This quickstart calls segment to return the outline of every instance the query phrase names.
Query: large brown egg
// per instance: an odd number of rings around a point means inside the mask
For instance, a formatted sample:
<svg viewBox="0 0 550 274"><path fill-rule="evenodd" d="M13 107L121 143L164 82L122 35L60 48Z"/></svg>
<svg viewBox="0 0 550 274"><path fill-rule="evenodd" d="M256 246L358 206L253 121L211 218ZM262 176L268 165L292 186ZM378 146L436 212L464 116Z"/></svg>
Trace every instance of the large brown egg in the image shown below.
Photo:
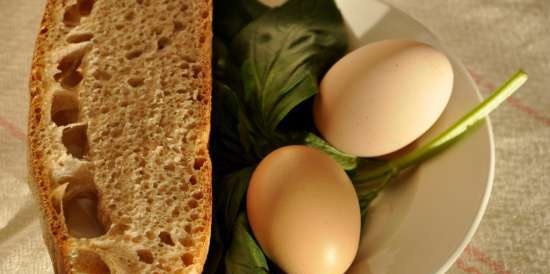
<svg viewBox="0 0 550 274"><path fill-rule="evenodd" d="M247 194L247 212L250 225L255 236L266 255L288 274L342 274L348 269L356 254L360 235L360 209L355 190L349 178L344 171L331 157L316 149L304 146L288 146L275 150L263 159L252 175Z"/></svg>
<svg viewBox="0 0 550 274"><path fill-rule="evenodd" d="M393 152L412 142L428 130L438 119L449 101L453 85L453 70L448 58L442 53L426 44L409 40L386 40L366 45L346 55L329 70L322 80L319 94L315 97L314 110L315 124L322 135L330 144L342 151L356 156L369 157L379 156Z"/></svg>

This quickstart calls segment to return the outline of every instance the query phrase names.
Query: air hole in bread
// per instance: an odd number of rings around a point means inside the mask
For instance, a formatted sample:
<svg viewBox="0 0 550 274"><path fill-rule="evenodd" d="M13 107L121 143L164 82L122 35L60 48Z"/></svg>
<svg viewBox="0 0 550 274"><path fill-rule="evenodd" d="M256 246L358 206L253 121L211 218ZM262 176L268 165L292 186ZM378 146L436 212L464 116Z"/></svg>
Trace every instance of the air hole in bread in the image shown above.
<svg viewBox="0 0 550 274"><path fill-rule="evenodd" d="M184 26L182 22L180 21L174 21L174 32L178 32L183 30L184 28Z"/></svg>
<svg viewBox="0 0 550 274"><path fill-rule="evenodd" d="M136 251L140 261L145 263L147 264L151 264L154 262L154 258L153 254L150 250L146 249L141 249Z"/></svg>
<svg viewBox="0 0 550 274"><path fill-rule="evenodd" d="M206 10L202 12L201 15L202 18L207 18L209 16L209 12L210 11Z"/></svg>
<svg viewBox="0 0 550 274"><path fill-rule="evenodd" d="M176 9L176 7L172 2L171 4L168 0L167 2L164 3L168 5L164 6L166 7L166 11L171 12Z"/></svg>
<svg viewBox="0 0 550 274"><path fill-rule="evenodd" d="M144 83L144 78L140 77L132 77L128 79L127 82L129 85L135 88L142 86Z"/></svg>
<svg viewBox="0 0 550 274"><path fill-rule="evenodd" d="M153 28L153 34L158 35L160 35L162 33L163 29L161 26L157 26Z"/></svg>
<svg viewBox="0 0 550 274"><path fill-rule="evenodd" d="M157 49L160 50L161 50L167 47L170 43L171 42L169 38L166 37L162 37L158 39L157 44Z"/></svg>
<svg viewBox="0 0 550 274"><path fill-rule="evenodd" d="M79 84L82 79L83 79L82 75L78 70L81 63L84 55L90 48L92 42L84 42L72 45L65 51L67 51L58 62L57 70L58 68L59 72L54 75L54 79L60 83L63 87L67 88L71 88Z"/></svg>
<svg viewBox="0 0 550 274"><path fill-rule="evenodd" d="M93 8L93 7L95 0L78 0L77 3L78 3L79 11L81 15L86 16L90 14Z"/></svg>
<svg viewBox="0 0 550 274"><path fill-rule="evenodd" d="M143 0L136 0L136 3L141 4L139 5L143 4Z"/></svg>
<svg viewBox="0 0 550 274"><path fill-rule="evenodd" d="M63 15L63 23L68 27L73 27L79 24L80 22L80 14L78 6L74 4L67 7Z"/></svg>
<svg viewBox="0 0 550 274"><path fill-rule="evenodd" d="M169 199L167 199L165 200L165 204L168 208L169 207L173 204L173 200ZM165 193L167 193L166 191Z"/></svg>
<svg viewBox="0 0 550 274"><path fill-rule="evenodd" d="M137 243L141 243L143 241L144 237L140 235L137 236L133 238L132 237L132 242Z"/></svg>
<svg viewBox="0 0 550 274"><path fill-rule="evenodd" d="M170 234L171 233L169 233L165 231L161 231L158 236L162 243L172 246L174 246L174 243Z"/></svg>
<svg viewBox="0 0 550 274"><path fill-rule="evenodd" d="M66 41L70 43L79 43L87 41L89 41L93 38L93 34L92 33L82 32L80 33L69 33L66 38Z"/></svg>
<svg viewBox="0 0 550 274"><path fill-rule="evenodd" d="M199 92L197 95L196 100L200 102L206 101L205 100L206 98L204 97L202 93Z"/></svg>
<svg viewBox="0 0 550 274"><path fill-rule="evenodd" d="M180 66L181 69L184 70L188 70L189 68L189 64L187 63L182 63Z"/></svg>
<svg viewBox="0 0 550 274"><path fill-rule="evenodd" d="M59 91L54 93L52 101L51 112L51 118L54 123L58 126L62 126L77 122L79 114L79 103L77 98L72 94L68 92L63 91Z"/></svg>
<svg viewBox="0 0 550 274"><path fill-rule="evenodd" d="M195 220L199 219L199 215L195 213L193 213L190 215L190 219L191 221L195 221ZM196 230L200 227L197 227L193 230L196 231L198 231Z"/></svg>
<svg viewBox="0 0 550 274"><path fill-rule="evenodd" d="M66 148L68 153L74 157L80 159L84 158L87 154L88 150L87 125L85 124L78 124L80 125L75 125L67 127L63 129L62 138L62 142Z"/></svg>
<svg viewBox="0 0 550 274"><path fill-rule="evenodd" d="M70 181L63 199L63 212L65 220L65 224L71 236L77 238L94 238L102 236L106 233L103 223L100 221L98 213L98 198L97 191L93 182L86 180L83 177L81 181L74 179Z"/></svg>
<svg viewBox="0 0 550 274"><path fill-rule="evenodd" d="M188 236L186 236L186 237L180 240L180 243L185 247L192 247L194 244L194 242L192 238Z"/></svg>
<svg viewBox="0 0 550 274"><path fill-rule="evenodd" d="M202 148L198 150L197 155L203 156L207 156L208 154L207 150L203 148Z"/></svg>
<svg viewBox="0 0 550 274"><path fill-rule="evenodd" d="M189 64L191 63L195 63L196 61L196 59L195 58L191 56L185 55L186 56L182 56L182 58L185 62Z"/></svg>
<svg viewBox="0 0 550 274"><path fill-rule="evenodd" d="M105 71L100 69L96 69L91 73L93 77L97 80L102 81L107 81L111 79L112 78L111 74L110 74Z"/></svg>
<svg viewBox="0 0 550 274"><path fill-rule="evenodd" d="M186 12L184 11L188 10L188 5L184 4L183 3L180 9L182 12Z"/></svg>
<svg viewBox="0 0 550 274"><path fill-rule="evenodd" d="M188 206L192 209L197 208L198 206L198 202L195 200L189 200L188 202Z"/></svg>
<svg viewBox="0 0 550 274"><path fill-rule="evenodd" d="M71 73L69 74L60 81L61 86L67 88L71 88L76 86L83 80L83 76L79 71L75 70L76 71L71 71Z"/></svg>
<svg viewBox="0 0 550 274"><path fill-rule="evenodd" d="M109 230L108 234L113 235L123 235L125 231L126 231L131 227L128 225L123 223L119 223L111 226L111 227Z"/></svg>
<svg viewBox="0 0 550 274"><path fill-rule="evenodd" d="M168 164L164 166L164 168L166 171L173 172L175 171L175 166L172 162L171 164Z"/></svg>
<svg viewBox="0 0 550 274"><path fill-rule="evenodd" d="M195 78L199 78L199 75L200 77L202 71L202 67L199 65L193 65L192 68L192 77Z"/></svg>
<svg viewBox="0 0 550 274"><path fill-rule="evenodd" d="M191 185L195 185L197 184L197 180L195 176L196 175L191 175L190 179L189 180L189 181Z"/></svg>
<svg viewBox="0 0 550 274"><path fill-rule="evenodd" d="M135 15L136 14L132 11L127 12L124 16L124 19L128 21L130 21L134 19Z"/></svg>
<svg viewBox="0 0 550 274"><path fill-rule="evenodd" d="M188 266L192 265L194 261L194 257L193 254L189 253L186 253L182 255L181 258L184 265L184 266Z"/></svg>
<svg viewBox="0 0 550 274"><path fill-rule="evenodd" d="M80 249L74 263L75 273L92 274L110 274L111 272L109 267L100 256L96 253L92 251L88 250L84 250Z"/></svg>
<svg viewBox="0 0 550 274"><path fill-rule="evenodd" d="M201 35L199 38L199 43L201 44L205 43L206 39L206 36L205 35Z"/></svg>
<svg viewBox="0 0 550 274"><path fill-rule="evenodd" d="M206 159L201 157L197 157L199 158L195 158L194 164L193 166L195 170L200 170L205 163L206 161Z"/></svg>
<svg viewBox="0 0 550 274"><path fill-rule="evenodd" d="M125 54L125 58L129 60L137 58L142 55L143 51L140 49L135 49L130 51Z"/></svg>
<svg viewBox="0 0 550 274"><path fill-rule="evenodd" d="M63 197L65 194L66 189L68 185L69 184L65 183L56 187L51 193L50 195L50 199L53 207L57 214L61 214L62 212L62 203Z"/></svg>
<svg viewBox="0 0 550 274"><path fill-rule="evenodd" d="M189 186L186 184L181 184L179 190L183 192L185 192L189 190Z"/></svg>
<svg viewBox="0 0 550 274"><path fill-rule="evenodd" d="M196 192L192 194L192 197L197 200L199 200L203 198L204 194L201 192Z"/></svg>
<svg viewBox="0 0 550 274"><path fill-rule="evenodd" d="M125 45L124 43L123 49L129 51L127 50L131 50L133 46L133 44L131 43L126 43Z"/></svg>

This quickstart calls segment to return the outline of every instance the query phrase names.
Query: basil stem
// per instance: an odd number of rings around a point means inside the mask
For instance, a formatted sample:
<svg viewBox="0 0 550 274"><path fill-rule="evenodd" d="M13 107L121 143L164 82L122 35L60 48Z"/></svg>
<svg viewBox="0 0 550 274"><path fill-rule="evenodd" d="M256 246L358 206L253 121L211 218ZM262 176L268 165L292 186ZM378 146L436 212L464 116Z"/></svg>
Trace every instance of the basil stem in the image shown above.
<svg viewBox="0 0 550 274"><path fill-rule="evenodd" d="M492 95L487 98L449 128L428 143L417 149L410 152L399 158L389 161L385 164L377 168L358 174L354 177L355 186L358 190L366 186L369 181L380 179L386 177L393 177L403 170L419 163L435 155L442 150L465 134L470 128L483 119L523 85L528 80L528 75L520 69L519 71L500 87L493 92Z"/></svg>

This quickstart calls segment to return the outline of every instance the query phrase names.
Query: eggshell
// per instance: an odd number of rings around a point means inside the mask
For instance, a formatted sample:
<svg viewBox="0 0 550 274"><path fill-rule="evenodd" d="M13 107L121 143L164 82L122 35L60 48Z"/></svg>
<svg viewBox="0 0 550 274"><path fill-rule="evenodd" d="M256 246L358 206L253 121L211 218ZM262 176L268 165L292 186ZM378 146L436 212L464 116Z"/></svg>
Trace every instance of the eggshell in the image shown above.
<svg viewBox="0 0 550 274"><path fill-rule="evenodd" d="M334 64L324 77L314 103L314 120L319 131L330 144L342 151L356 156L369 157L379 156L393 152L409 144L428 130L436 121L442 113L449 101L453 85L453 70L448 58L442 53L426 44L408 40L386 40L366 45L350 53Z"/></svg>
<svg viewBox="0 0 550 274"><path fill-rule="evenodd" d="M329 156L319 150L304 146L288 146L276 150L263 159L252 175L247 193L247 212L250 225L255 236L266 255L288 274L340 274L346 271L356 255L360 234L360 211L357 195L349 178L340 166Z"/></svg>

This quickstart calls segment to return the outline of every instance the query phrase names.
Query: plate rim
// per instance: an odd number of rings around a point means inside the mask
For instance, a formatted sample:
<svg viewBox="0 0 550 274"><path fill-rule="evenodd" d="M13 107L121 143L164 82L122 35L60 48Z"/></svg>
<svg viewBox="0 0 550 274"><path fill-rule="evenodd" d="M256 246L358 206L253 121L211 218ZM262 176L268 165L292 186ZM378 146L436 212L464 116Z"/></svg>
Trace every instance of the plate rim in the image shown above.
<svg viewBox="0 0 550 274"><path fill-rule="evenodd" d="M479 227L487 209L494 184L496 156L495 149L494 133L490 116L487 116L484 120L484 122L488 136L489 146L489 156L490 160L487 181L479 209L464 238L454 252L440 268L433 274L445 274L459 258L473 238ZM449 55L449 57L456 65L466 77L466 79L473 88L478 102L482 101L483 97L476 82L474 80L470 72L461 60L452 52L446 47L441 46ZM423 23L394 5L382 0L373 0L386 5L403 16L407 17L417 23L422 30L431 35L435 42L441 45L441 41L438 36L434 33L425 25Z"/></svg>

